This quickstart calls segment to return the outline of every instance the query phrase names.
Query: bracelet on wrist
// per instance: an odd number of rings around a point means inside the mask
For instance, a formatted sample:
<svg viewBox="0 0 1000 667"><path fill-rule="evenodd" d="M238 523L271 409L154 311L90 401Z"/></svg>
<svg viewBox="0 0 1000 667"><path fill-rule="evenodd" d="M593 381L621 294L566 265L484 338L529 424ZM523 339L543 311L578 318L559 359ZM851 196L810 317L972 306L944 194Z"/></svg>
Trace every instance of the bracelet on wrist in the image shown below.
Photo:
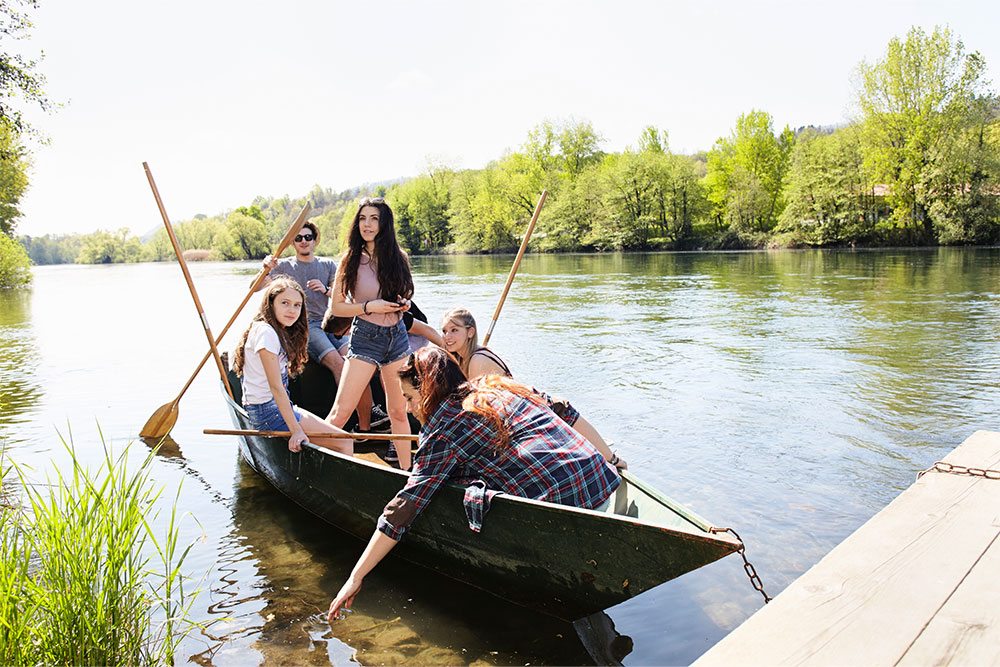
<svg viewBox="0 0 1000 667"><path fill-rule="evenodd" d="M368 307L369 301L365 301L363 304L363 314L368 315L372 314L368 311Z"/></svg>
<svg viewBox="0 0 1000 667"><path fill-rule="evenodd" d="M620 456L616 453L615 452L613 457L609 462L612 466L616 466L620 461Z"/></svg>

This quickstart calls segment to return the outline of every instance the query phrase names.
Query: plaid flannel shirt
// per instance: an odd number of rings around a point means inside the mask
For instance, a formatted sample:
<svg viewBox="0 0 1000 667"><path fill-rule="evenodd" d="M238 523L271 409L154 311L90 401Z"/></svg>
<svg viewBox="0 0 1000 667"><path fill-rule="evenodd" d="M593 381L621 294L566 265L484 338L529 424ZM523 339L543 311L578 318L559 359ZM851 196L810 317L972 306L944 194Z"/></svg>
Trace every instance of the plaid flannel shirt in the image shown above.
<svg viewBox="0 0 1000 667"><path fill-rule="evenodd" d="M404 488L390 501L378 523L378 529L395 541L401 539L415 518L424 508L441 485L451 481L478 487L478 491L465 496L471 527L476 530L475 516L480 521L492 494L496 492L591 509L606 501L621 482L617 472L592 445L546 407L512 393L506 393L501 415L510 433L510 446L501 450L496 430L484 417L463 410L459 399L445 399L423 427L410 478Z"/></svg>

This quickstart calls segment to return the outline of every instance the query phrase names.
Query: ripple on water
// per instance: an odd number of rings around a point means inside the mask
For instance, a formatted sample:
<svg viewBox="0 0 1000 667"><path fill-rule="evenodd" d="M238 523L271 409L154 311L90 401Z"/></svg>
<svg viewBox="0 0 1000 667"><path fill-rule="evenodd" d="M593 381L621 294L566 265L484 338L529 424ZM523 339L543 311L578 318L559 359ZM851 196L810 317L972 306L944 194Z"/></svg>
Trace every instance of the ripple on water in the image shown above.
<svg viewBox="0 0 1000 667"><path fill-rule="evenodd" d="M976 429L998 430L1000 350L1000 250L946 249L938 251L728 253L526 256L490 342L521 380L571 400L624 455L633 471L712 523L736 527L770 595L776 594L911 483L916 472L940 458ZM370 575L349 619L328 625L323 612L364 547L298 509L238 461L234 440L202 435L201 429L229 424L210 364L183 398L172 442L156 458L154 475L200 523L185 522L184 543L195 542L186 566L195 578L212 568L192 613L205 626L182 644L183 660L206 665L285 664L584 664L593 662L572 626L509 605L391 558ZM174 398L203 354L204 335L175 264L101 267L37 267L32 291L0 291L0 436L42 475L49 458L64 459L53 429L71 423L79 455L92 461L103 455L94 420L117 447L129 440L156 407ZM679 664L691 661L763 604L735 557L715 563L607 610L626 664ZM414 257L416 300L434 324L448 307L468 306L486 330L513 257ZM190 267L209 320L218 327L242 296L256 265L198 263ZM110 288L130 309L124 326L105 327L93 315L93 295ZM256 309L251 303L222 345L230 349Z"/></svg>

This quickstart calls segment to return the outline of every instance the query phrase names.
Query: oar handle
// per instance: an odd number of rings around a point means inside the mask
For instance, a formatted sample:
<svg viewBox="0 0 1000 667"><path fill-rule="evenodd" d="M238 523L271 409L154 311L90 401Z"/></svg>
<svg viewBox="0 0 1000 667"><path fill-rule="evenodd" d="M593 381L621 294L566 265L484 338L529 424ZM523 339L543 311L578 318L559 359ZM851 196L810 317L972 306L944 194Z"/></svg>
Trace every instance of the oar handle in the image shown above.
<svg viewBox="0 0 1000 667"><path fill-rule="evenodd" d="M339 433L328 432L309 432L305 434L308 438L339 438L361 440L418 440L420 435L412 434L375 433L369 434L346 432ZM202 433L210 435L234 435L268 437L291 437L291 431L267 431L243 429L204 429Z"/></svg>
<svg viewBox="0 0 1000 667"><path fill-rule="evenodd" d="M269 273L266 268L261 268L251 285L250 289L215 340L216 346L218 346L241 312L250 299L257 290L260 284ZM279 257L288 246L307 220L312 207L307 202L299 215L292 224L285 236L275 250L274 257ZM176 400L181 398L204 365L212 355L211 348L205 355L187 382L181 390Z"/></svg>
<svg viewBox="0 0 1000 667"><path fill-rule="evenodd" d="M166 211L147 162L142 163L167 232L193 299L201 321L213 355L214 355L219 372L230 398L234 398L227 379L227 372L221 360L202 305L196 290Z"/></svg>
<svg viewBox="0 0 1000 667"><path fill-rule="evenodd" d="M513 265L510 272L498 303L493 315L491 323L482 343L483 347L487 346L506 298L518 269L522 258L526 250L528 242L548 194L547 190L543 190L531 218Z"/></svg>

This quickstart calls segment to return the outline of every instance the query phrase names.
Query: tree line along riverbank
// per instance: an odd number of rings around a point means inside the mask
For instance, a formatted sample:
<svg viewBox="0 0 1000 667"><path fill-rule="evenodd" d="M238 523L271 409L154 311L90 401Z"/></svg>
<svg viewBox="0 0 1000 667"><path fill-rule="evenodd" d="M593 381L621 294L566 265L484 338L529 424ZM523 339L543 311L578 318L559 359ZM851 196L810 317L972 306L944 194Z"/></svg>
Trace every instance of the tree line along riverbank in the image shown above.
<svg viewBox="0 0 1000 667"><path fill-rule="evenodd" d="M307 200L321 234L320 254L335 255L360 195L384 195L395 209L398 237L411 254L503 252L515 249L542 189L551 192L529 247L538 252L630 250L737 249L773 247L908 246L997 243L1000 239L1000 102L986 80L986 63L947 28L913 29L904 37L891 40L881 60L857 65L856 119L837 127L776 128L769 112L750 109L709 150L689 155L671 152L668 131L650 125L622 152L603 152L601 134L586 120L545 121L531 130L523 144L479 169L456 170L442 164L429 164L423 174L411 178L337 192L318 186L302 197L257 198L250 204L215 216L200 215L174 226L182 249L216 260L256 259L268 254ZM174 254L163 229L141 238L125 229L67 236L19 237L31 262L42 264L72 262L99 263L170 260Z"/></svg>

